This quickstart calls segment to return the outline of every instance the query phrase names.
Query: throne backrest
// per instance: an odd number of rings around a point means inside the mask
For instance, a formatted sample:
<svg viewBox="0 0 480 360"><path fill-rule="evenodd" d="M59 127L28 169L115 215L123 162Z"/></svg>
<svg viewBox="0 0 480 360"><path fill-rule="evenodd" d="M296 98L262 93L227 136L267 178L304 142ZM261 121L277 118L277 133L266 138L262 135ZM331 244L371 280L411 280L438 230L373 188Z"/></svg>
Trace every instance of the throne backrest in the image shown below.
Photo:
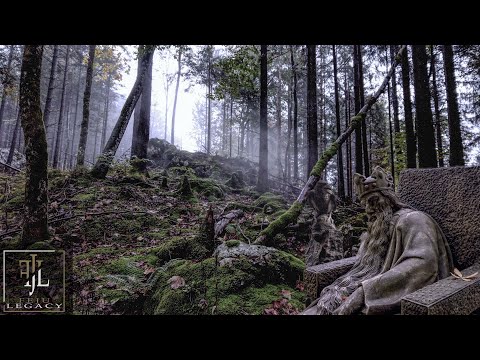
<svg viewBox="0 0 480 360"><path fill-rule="evenodd" d="M416 169L408 169L401 172L398 192L401 200L416 209L427 213L435 219L443 230L452 251L455 264L460 270L480 262L480 166L474 167L459 167Z"/></svg>

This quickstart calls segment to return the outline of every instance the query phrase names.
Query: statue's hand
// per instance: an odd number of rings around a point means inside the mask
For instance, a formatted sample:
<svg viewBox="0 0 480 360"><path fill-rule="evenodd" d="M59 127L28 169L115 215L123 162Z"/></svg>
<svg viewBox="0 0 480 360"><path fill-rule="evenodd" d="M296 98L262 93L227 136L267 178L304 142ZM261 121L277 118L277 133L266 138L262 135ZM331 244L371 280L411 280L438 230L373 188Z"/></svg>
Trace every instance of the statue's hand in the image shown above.
<svg viewBox="0 0 480 360"><path fill-rule="evenodd" d="M339 306L333 313L333 315L350 315L356 313L360 311L364 305L364 294L363 287L361 286L353 292L342 305Z"/></svg>

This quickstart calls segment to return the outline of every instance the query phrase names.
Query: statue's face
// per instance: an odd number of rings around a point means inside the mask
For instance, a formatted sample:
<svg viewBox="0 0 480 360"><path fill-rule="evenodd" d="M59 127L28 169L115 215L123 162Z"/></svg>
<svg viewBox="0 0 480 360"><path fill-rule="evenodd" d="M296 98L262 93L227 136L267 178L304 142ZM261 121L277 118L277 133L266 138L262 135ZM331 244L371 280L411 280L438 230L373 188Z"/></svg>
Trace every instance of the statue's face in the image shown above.
<svg viewBox="0 0 480 360"><path fill-rule="evenodd" d="M387 198L384 196L379 192L373 192L367 195L366 195L364 199L362 199L362 203L365 207L367 215L372 215L383 210L387 204Z"/></svg>

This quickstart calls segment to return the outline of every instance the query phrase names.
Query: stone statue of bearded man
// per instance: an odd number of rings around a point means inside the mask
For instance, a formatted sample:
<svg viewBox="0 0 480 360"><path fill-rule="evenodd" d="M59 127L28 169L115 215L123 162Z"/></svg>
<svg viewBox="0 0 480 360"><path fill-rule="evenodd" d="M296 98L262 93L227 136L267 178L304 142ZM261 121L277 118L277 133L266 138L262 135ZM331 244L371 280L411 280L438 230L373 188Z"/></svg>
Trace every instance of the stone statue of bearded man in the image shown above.
<svg viewBox="0 0 480 360"><path fill-rule="evenodd" d="M331 314L346 315L359 313L368 314L399 313L401 298L408 294L448 276L453 269L452 256L444 234L434 219L424 212L417 211L400 202L394 191L392 176L379 167L376 167L369 178L359 174L354 175L355 190L368 215L368 230L361 235L361 241L356 261L351 270L323 289L320 295L302 314L309 315L324 315Z"/></svg>

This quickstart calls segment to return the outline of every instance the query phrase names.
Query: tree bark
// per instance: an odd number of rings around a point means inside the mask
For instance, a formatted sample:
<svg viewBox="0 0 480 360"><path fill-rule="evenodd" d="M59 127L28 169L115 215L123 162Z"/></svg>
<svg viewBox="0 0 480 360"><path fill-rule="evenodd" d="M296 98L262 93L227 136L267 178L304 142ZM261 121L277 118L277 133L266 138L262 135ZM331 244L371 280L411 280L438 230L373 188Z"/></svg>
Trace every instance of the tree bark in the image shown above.
<svg viewBox="0 0 480 360"><path fill-rule="evenodd" d="M104 116L103 127L102 127L101 148L103 152L106 140L106 132L108 124L108 120L110 99L111 76L111 74L110 73L108 76L106 87L105 109Z"/></svg>
<svg viewBox="0 0 480 360"><path fill-rule="evenodd" d="M347 196L348 200L351 200L353 196L352 185L352 166L351 143L351 137L349 136L346 142L346 161L347 167L346 165L347 175ZM350 109L350 92L349 90L347 64L345 67L344 79L344 83L345 109L345 128L347 129L349 126L350 122L349 122L351 110Z"/></svg>
<svg viewBox="0 0 480 360"><path fill-rule="evenodd" d="M388 90L387 92L388 102L388 120L389 130L390 160L391 172L393 181L393 185L395 189L395 162L394 141L393 128L392 124L391 107L391 91L390 84L389 82L387 86ZM385 48L385 63L387 69L388 67L389 62L388 59L387 48ZM392 78L393 80L394 72L393 74Z"/></svg>
<svg viewBox="0 0 480 360"><path fill-rule="evenodd" d="M282 178L283 174L281 158L282 151L281 150L281 94L282 90L281 77L281 68L279 63L277 71L277 82L278 80L276 99L276 114L277 120L276 124L277 140L277 166L278 178Z"/></svg>
<svg viewBox="0 0 480 360"><path fill-rule="evenodd" d="M449 161L449 166L465 166L464 153L461 131L456 86L454 63L453 50L452 45L444 45L443 49L445 80L447 96L448 116L450 146Z"/></svg>
<svg viewBox="0 0 480 360"><path fill-rule="evenodd" d="M2 128L4 111L6 103L7 91L7 87L5 86L3 87L2 98L0 104L0 144L1 146L2 136ZM8 58L7 62L6 73L9 74L11 67L11 65L13 58L14 45L10 45ZM9 140L5 139L5 143Z"/></svg>
<svg viewBox="0 0 480 360"><path fill-rule="evenodd" d="M145 77L141 96L140 111L139 118L134 118L132 148L131 155L143 160L147 159L147 150L150 133L150 118L151 104L152 82L153 54L152 53L152 58L149 63ZM146 172L147 164L145 161L141 161L134 164L139 172Z"/></svg>
<svg viewBox="0 0 480 360"><path fill-rule="evenodd" d="M175 127L175 119L177 100L178 96L178 92L181 74L181 63L182 49L183 48L179 47L178 52L178 60L177 58L178 67L176 85L174 100L172 115L171 137L171 144L174 145L175 143L174 137Z"/></svg>
<svg viewBox="0 0 480 360"><path fill-rule="evenodd" d="M413 120L411 99L410 84L410 71L408 59L408 48L406 48L402 55L402 80L403 98L404 106L405 126L406 132L407 154L407 168L416 168L417 164L416 163L417 144Z"/></svg>
<svg viewBox="0 0 480 360"><path fill-rule="evenodd" d="M231 95L230 100L230 118L229 137L229 156L231 159L232 155L232 140L233 122L233 98Z"/></svg>
<svg viewBox="0 0 480 360"><path fill-rule="evenodd" d="M47 223L48 207L48 177L47 170L48 160L46 136L44 123L42 117L40 97L41 66L43 49L43 45L25 45L24 49L20 85L20 117L25 139L26 170L24 220L21 244L23 248L35 242L47 240L49 236Z"/></svg>
<svg viewBox="0 0 480 360"><path fill-rule="evenodd" d="M212 55L211 51L212 51L211 45L208 45L208 70L207 79L208 92L207 101L208 105L207 122L207 154L210 155L211 149L211 97L212 93L211 70L211 59ZM243 153L243 136L244 134L242 132L242 142L241 147Z"/></svg>
<svg viewBox="0 0 480 360"><path fill-rule="evenodd" d="M350 125L329 147L323 154L312 170L309 178L302 190L297 199L288 210L275 220L269 224L269 226L261 232L255 243L260 244L264 243L267 239L273 239L273 237L291 223L296 221L302 210L307 199L306 194L311 191L320 179L322 173L329 161L333 158L340 147L347 139L356 128L361 126L361 122L364 121L366 114L384 91L396 67L401 59L401 55L406 46L402 46L395 58L395 60L383 82L374 95L370 97L368 101L356 115L351 120Z"/></svg>
<svg viewBox="0 0 480 360"><path fill-rule="evenodd" d="M86 74L86 82L83 100L83 113L82 117L80 137L79 141L77 159L77 166L82 166L84 165L86 145L87 141L88 134L89 120L89 114L90 98L92 81L93 73L93 66L95 54L96 45L89 45L89 56Z"/></svg>
<svg viewBox="0 0 480 360"><path fill-rule="evenodd" d="M396 74L394 73L391 80L392 84L391 98L392 102L393 112L393 121L395 134L401 133L400 132L399 111L397 91L397 87ZM396 54L396 46L394 45L390 45L390 56L391 62L393 62Z"/></svg>
<svg viewBox="0 0 480 360"><path fill-rule="evenodd" d="M359 61L357 45L354 45L353 63L354 67L354 112L357 113L361 110L360 94L360 90ZM362 145L362 135L361 126L355 129L355 172L361 174L362 174L364 170L363 166Z"/></svg>
<svg viewBox="0 0 480 360"><path fill-rule="evenodd" d="M139 48L139 54L142 58L141 65L141 72L137 76L136 80L130 93L126 100L116 124L103 151L102 155L98 158L92 171L92 176L99 178L105 178L125 131L132 113L141 94L148 67L153 58L154 46L144 46Z"/></svg>
<svg viewBox="0 0 480 360"><path fill-rule="evenodd" d="M20 123L20 112L18 112L16 121L10 146L8 157L6 162L9 166L12 163L16 145L17 137L19 131Z"/></svg>
<svg viewBox="0 0 480 360"><path fill-rule="evenodd" d="M293 47L290 45L291 65L293 76L293 106L294 104L293 111L293 148L294 156L293 154L294 159L293 174L294 181L299 180L298 157L298 108L297 85L297 78L296 65L294 60L294 56Z"/></svg>
<svg viewBox="0 0 480 360"><path fill-rule="evenodd" d="M439 167L444 167L443 148L442 138L441 123L440 111L439 104L439 99L437 83L436 74L436 64L434 51L434 47L435 46L431 45L431 51L430 55L431 59L430 70L432 75L433 95L434 106L435 120L435 128L436 136L437 152L439 164Z"/></svg>
<svg viewBox="0 0 480 360"><path fill-rule="evenodd" d="M336 49L335 45L332 46L333 56L334 78L335 104L336 124L336 133L338 138L341 134L340 106L339 99L338 72L337 67L337 62ZM343 158L342 149L340 148L337 154L337 165L338 181L338 185L337 189L339 198L345 201L344 175L343 168Z"/></svg>
<svg viewBox="0 0 480 360"><path fill-rule="evenodd" d="M267 45L261 45L260 66L260 132L259 155L259 167L257 185L257 191L262 193L268 191L269 186L268 181L268 134L267 89Z"/></svg>
<svg viewBox="0 0 480 360"><path fill-rule="evenodd" d="M418 139L418 148L419 168L437 167L437 159L435 147L435 140L433 128L433 123L430 99L429 84L427 70L427 57L425 45L412 45L412 54L414 77L415 98L416 106L416 111Z"/></svg>
<svg viewBox="0 0 480 360"><path fill-rule="evenodd" d="M366 120L361 123L362 137L362 150L364 171L363 173L367 178L370 174L370 165L368 153L367 130L367 124ZM357 45L358 59L358 64L359 68L358 72L359 76L359 89L360 103L360 107L363 107L365 103L364 87L363 64L362 49L361 45Z"/></svg>
<svg viewBox="0 0 480 360"><path fill-rule="evenodd" d="M53 160L53 165L52 163L53 168L57 168L58 166L59 157L61 149L61 140L63 128L63 121L65 97L65 92L67 80L68 72L68 68L70 47L68 44L67 46L65 58L65 65L63 82L62 87L62 91L60 105L59 116L57 124L57 129L55 145Z"/></svg>
<svg viewBox="0 0 480 360"><path fill-rule="evenodd" d="M307 172L309 173L313 168L318 160L318 136L317 113L317 99L316 68L316 45L307 45L307 139L308 143L307 154Z"/></svg>
<svg viewBox="0 0 480 360"><path fill-rule="evenodd" d="M78 109L79 100L80 92L80 84L82 69L83 68L79 65L77 84L76 95L75 107L74 116L74 122L72 140L69 152L70 154L69 168L71 169L73 167L74 159L73 149L74 149L76 135L77 133Z"/></svg>
<svg viewBox="0 0 480 360"><path fill-rule="evenodd" d="M50 73L47 92L46 99L44 107L44 112L43 116L45 125L47 129L51 126L50 122L51 104L53 96L53 92L55 85L55 75L57 66L58 52L58 45L54 45L52 57ZM49 151L53 151L53 143ZM53 136L51 141L53 142Z"/></svg>

